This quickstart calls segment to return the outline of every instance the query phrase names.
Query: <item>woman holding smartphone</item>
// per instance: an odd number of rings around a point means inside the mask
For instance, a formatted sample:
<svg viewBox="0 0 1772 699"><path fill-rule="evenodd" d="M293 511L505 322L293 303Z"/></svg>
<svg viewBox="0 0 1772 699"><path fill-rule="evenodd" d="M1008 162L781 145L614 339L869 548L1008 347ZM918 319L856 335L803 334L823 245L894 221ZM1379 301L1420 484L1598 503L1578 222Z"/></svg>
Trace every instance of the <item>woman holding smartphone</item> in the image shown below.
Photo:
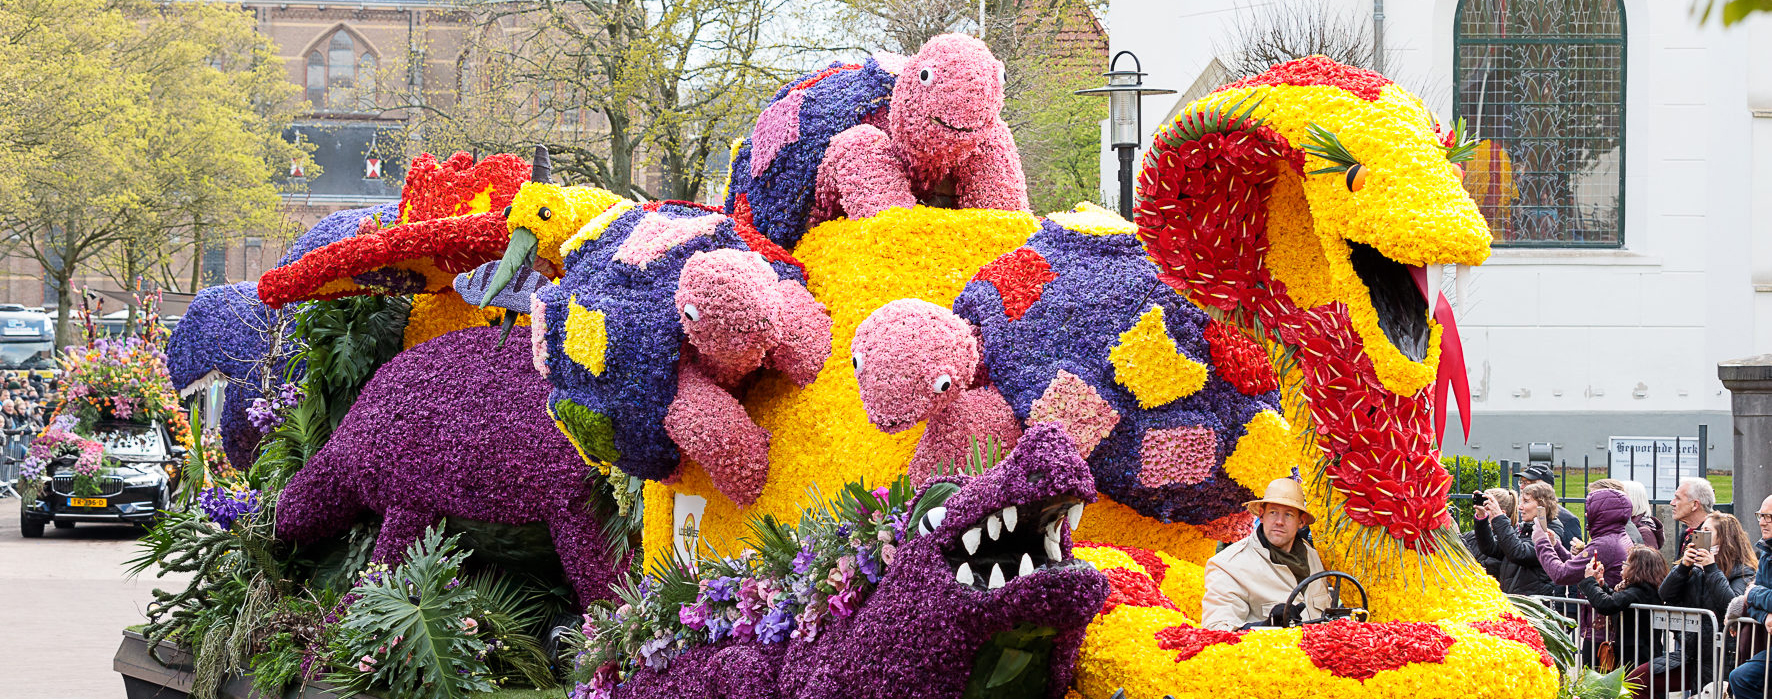
<svg viewBox="0 0 1772 699"><path fill-rule="evenodd" d="M1477 509L1474 525L1475 540L1481 554L1500 560L1496 576L1506 594L1554 596L1557 591L1538 558L1531 540L1534 530L1545 529L1560 540L1563 532L1557 518L1556 492L1549 486L1540 483L1527 486L1518 500L1518 510L1521 521L1517 529L1501 498L1485 496L1485 504Z"/></svg>
<svg viewBox="0 0 1772 699"><path fill-rule="evenodd" d="M1719 620L1725 617L1730 600L1744 593L1755 575L1759 562L1753 546L1737 519L1727 514L1713 511L1692 534L1689 545L1660 587L1660 594L1667 605L1710 610ZM1707 618L1698 636L1688 633L1679 634L1682 652L1671 654L1635 669L1627 679L1646 688L1638 695L1659 698L1671 691L1695 691L1709 682L1716 675L1712 625Z"/></svg>

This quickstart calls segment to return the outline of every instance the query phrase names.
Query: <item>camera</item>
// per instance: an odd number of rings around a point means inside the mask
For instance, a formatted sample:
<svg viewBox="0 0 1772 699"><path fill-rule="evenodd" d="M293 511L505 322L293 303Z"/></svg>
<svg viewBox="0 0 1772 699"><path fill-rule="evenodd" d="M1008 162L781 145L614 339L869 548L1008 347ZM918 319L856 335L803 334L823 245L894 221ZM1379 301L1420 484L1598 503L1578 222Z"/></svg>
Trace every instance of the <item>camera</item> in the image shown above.
<svg viewBox="0 0 1772 699"><path fill-rule="evenodd" d="M1487 496L1481 491L1473 491L1471 497L1474 507L1482 507L1486 506L1487 500Z"/></svg>

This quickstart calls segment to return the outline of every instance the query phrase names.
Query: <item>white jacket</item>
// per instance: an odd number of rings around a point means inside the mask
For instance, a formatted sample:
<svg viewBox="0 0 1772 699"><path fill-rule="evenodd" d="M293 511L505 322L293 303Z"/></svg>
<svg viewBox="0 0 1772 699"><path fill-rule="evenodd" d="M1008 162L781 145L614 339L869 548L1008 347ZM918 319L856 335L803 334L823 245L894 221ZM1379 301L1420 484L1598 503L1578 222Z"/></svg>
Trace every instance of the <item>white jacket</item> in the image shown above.
<svg viewBox="0 0 1772 699"><path fill-rule="evenodd" d="M1205 567L1202 625L1206 628L1229 631L1235 630L1249 623L1265 621L1272 606L1283 603L1299 582L1289 568L1272 561L1268 550L1253 531L1249 536L1228 546L1209 560ZM1305 619L1316 618L1331 605L1326 582L1318 579L1301 597L1306 606ZM1306 546L1310 572L1314 574L1324 570L1319 554L1299 538L1294 546ZM1344 592L1352 593L1351 587L1344 587Z"/></svg>

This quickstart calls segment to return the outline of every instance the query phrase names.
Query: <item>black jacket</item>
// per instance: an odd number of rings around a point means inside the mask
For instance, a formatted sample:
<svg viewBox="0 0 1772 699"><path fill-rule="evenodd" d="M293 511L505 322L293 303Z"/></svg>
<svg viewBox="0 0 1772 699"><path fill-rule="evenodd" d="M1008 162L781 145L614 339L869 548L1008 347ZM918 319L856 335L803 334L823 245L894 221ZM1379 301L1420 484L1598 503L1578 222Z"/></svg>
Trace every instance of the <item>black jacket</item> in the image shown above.
<svg viewBox="0 0 1772 699"><path fill-rule="evenodd" d="M1730 601L1743 593L1755 577L1756 570L1744 564L1739 564L1727 575L1714 563L1701 568L1677 564L1660 586L1659 593L1665 605L1710 610L1719 621L1725 618ZM1712 655L1714 648L1712 623L1706 618L1703 623L1701 632L1695 642L1690 634L1681 634L1684 658L1683 662L1700 669L1697 673L1703 682L1708 682L1714 674Z"/></svg>
<svg viewBox="0 0 1772 699"><path fill-rule="evenodd" d="M1497 580L1501 580L1501 571L1502 559L1487 554L1482 551L1476 539L1475 530L1464 532L1460 535L1464 545L1473 557L1483 568L1486 573Z"/></svg>
<svg viewBox="0 0 1772 699"><path fill-rule="evenodd" d="M1495 575L1506 594L1554 596L1558 590L1552 583L1539 561L1531 539L1532 523L1527 521L1518 532L1508 517L1498 517L1491 520L1478 519L1473 528L1479 553L1501 561ZM1563 534L1555 520L1549 523L1552 533L1560 538Z"/></svg>
<svg viewBox="0 0 1772 699"><path fill-rule="evenodd" d="M1591 577L1583 577L1576 586L1591 605L1596 614L1607 618L1610 634L1617 641L1616 654L1617 661L1622 667L1650 662L1660 651L1649 613L1630 610L1632 604L1658 605L1662 603L1657 588L1646 583L1640 583L1616 590L1609 590Z"/></svg>

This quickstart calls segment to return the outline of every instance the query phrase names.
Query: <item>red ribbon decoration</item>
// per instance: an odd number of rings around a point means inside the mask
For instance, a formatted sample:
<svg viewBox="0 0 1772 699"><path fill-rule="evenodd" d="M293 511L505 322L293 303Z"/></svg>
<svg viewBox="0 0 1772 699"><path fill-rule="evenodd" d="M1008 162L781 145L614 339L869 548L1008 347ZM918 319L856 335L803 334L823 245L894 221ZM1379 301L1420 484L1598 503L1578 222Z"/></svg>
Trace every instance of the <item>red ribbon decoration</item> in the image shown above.
<svg viewBox="0 0 1772 699"><path fill-rule="evenodd" d="M1452 308L1443 291L1430 295L1425 266L1410 266L1410 273L1416 285L1426 299L1434 299L1433 319L1443 327L1441 353L1435 385L1434 413L1437 440L1443 445L1448 413L1447 398L1449 388L1456 397L1465 441L1468 443L1471 422L1469 389L1463 349Z"/></svg>

